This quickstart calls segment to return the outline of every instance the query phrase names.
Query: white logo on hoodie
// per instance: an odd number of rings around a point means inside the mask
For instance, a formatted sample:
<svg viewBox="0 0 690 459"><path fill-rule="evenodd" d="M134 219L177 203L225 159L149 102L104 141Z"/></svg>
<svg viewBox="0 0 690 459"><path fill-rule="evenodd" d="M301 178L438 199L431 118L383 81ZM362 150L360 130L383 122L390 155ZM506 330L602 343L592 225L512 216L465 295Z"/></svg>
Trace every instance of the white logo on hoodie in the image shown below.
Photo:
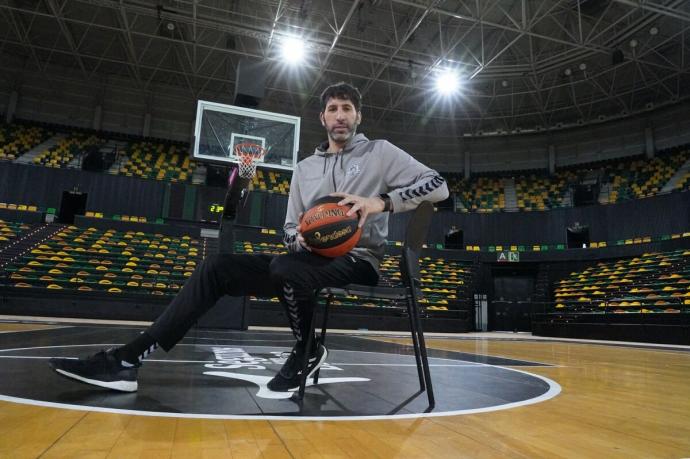
<svg viewBox="0 0 690 459"><path fill-rule="evenodd" d="M347 171L346 174L347 177L353 177L358 175L361 171L359 164L354 164L350 166L349 167Z"/></svg>

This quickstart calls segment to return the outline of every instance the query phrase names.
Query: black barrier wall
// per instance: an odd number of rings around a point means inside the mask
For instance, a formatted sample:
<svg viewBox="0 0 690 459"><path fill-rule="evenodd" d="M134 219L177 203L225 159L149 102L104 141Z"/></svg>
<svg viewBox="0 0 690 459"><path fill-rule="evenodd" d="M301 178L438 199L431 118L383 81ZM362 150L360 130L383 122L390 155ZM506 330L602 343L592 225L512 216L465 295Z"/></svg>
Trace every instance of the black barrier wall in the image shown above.
<svg viewBox="0 0 690 459"><path fill-rule="evenodd" d="M539 212L465 213L437 212L434 221L429 241L435 243L442 243L446 232L453 225L464 231L464 244L486 246L500 244L514 244L530 246L534 244L566 244L566 228L577 222L581 225L588 226L591 241L613 241L645 236L655 237L668 234L681 233L690 230L690 191L648 198L607 205L594 205L571 208L562 208Z"/></svg>
<svg viewBox="0 0 690 459"><path fill-rule="evenodd" d="M590 241L613 241L645 236L657 237L663 235L690 231L690 191L671 194L607 205L595 205L538 212L457 213L439 210L435 215L428 242L441 245L449 228L455 226L464 232L464 244L482 246L514 244L529 246L536 244L566 244L566 228L577 223L589 227ZM0 167L0 202L23 204L59 208L62 192L76 188L88 194L87 209L99 211L107 215L120 214L154 217L174 217L201 222L210 203L223 203L225 189L203 186L179 185L180 197L170 191L171 183L68 169L54 169L1 162ZM277 229L282 229L287 206L288 196L254 190L239 214L238 223ZM389 240L402 240L409 214L392 214L389 226Z"/></svg>
<svg viewBox="0 0 690 459"><path fill-rule="evenodd" d="M69 191L76 188L81 192L88 194L86 209L102 212L107 215L121 214L151 217L160 216L167 183L122 176L116 176L95 172L87 172L75 169L56 169L44 167L31 166L2 162L0 166L0 201L10 203L35 205L45 208L51 207L59 209L63 191Z"/></svg>
<svg viewBox="0 0 690 459"><path fill-rule="evenodd" d="M607 205L595 205L571 208L563 208L540 212L460 213L449 211L436 211L427 242L443 245L446 234L452 225L464 231L465 244L485 246L500 244L513 244L529 246L545 244L549 245L566 244L566 228L577 223L589 227L590 241L614 241L646 236L654 237L690 231L690 192L683 192ZM252 192L246 207L251 209L253 200L261 200L261 226L278 229L282 228L287 206L287 196L263 192ZM389 240L402 240L410 213L392 214L389 221ZM247 208L240 214L242 223L249 224L249 212Z"/></svg>

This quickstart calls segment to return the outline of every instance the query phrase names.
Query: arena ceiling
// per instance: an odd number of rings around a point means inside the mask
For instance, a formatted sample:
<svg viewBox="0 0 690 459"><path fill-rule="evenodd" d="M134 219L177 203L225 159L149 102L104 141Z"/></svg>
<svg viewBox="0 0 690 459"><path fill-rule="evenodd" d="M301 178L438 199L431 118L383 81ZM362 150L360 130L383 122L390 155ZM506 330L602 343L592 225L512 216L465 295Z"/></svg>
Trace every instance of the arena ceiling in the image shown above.
<svg viewBox="0 0 690 459"><path fill-rule="evenodd" d="M686 0L464 0L28 0L4 0L0 2L0 53L4 79L22 70L78 81L124 84L143 91L168 86L184 91L191 100L212 98L233 93L238 62L244 58L269 61L263 109L307 116L318 110L318 94L325 84L344 79L359 86L365 98L364 112L369 124L380 130L404 132L420 124L445 133L451 123L453 135L528 132L599 122L682 101L690 95L690 3ZM298 68L287 68L279 53L279 41L289 34L302 37L308 49L308 60ZM462 74L463 86L459 95L450 99L439 98L432 85L438 70L452 67Z"/></svg>

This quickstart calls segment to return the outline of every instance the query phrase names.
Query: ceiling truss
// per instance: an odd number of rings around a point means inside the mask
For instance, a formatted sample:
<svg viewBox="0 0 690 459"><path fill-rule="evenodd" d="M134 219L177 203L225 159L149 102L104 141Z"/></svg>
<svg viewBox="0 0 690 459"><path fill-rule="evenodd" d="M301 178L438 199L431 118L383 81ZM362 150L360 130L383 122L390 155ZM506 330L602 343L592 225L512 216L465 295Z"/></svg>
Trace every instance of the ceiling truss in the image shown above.
<svg viewBox="0 0 690 459"><path fill-rule="evenodd" d="M403 131L421 123L441 132L452 122L452 133L521 132L600 121L683 100L690 96L689 36L690 6L686 0L487 0L45 0L7 0L0 3L0 53L7 80L27 71L45 73L50 69L64 69L60 77L97 85L114 76L142 92L161 85L175 86L191 100L233 93L238 62L246 58L270 62L266 95L261 108L304 116L319 110L318 92L328 83L343 80L356 84L364 95L364 112L377 130ZM279 56L279 41L287 35L298 35L307 45L309 59L298 69L286 69ZM451 101L438 98L432 88L437 71L448 68L457 69L464 81L462 92Z"/></svg>

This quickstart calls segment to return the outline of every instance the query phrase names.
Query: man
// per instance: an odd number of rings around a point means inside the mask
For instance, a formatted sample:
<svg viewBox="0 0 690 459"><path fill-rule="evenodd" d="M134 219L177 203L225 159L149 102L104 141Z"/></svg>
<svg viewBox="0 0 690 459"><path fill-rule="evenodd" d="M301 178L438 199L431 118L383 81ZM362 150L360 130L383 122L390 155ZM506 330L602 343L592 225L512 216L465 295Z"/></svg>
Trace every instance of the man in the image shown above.
<svg viewBox="0 0 690 459"><path fill-rule="evenodd" d="M327 131L328 139L316 148L314 154L298 163L293 174L284 229L284 241L289 254L277 256L245 254L226 254L209 256L201 263L179 293L158 319L136 339L121 347L100 352L84 359L51 359L50 364L60 374L86 383L123 391L137 391L137 374L143 360L159 346L168 351L179 341L196 321L224 295L237 296L277 296L285 307L296 343L281 370L268 384L269 389L276 391L294 390L299 386L304 353L309 352L308 376L312 375L326 359L327 349L314 338L312 349L305 349L315 300L315 292L324 287L339 287L352 283L375 285L378 281L379 265L384 253L389 213L412 210L424 200L435 202L448 198L448 190L444 179L400 149L385 140L370 141L356 130L361 121L361 95L355 87L343 82L327 87L321 96L320 121ZM359 225L363 227L362 235L356 247L344 257L326 258L311 252L300 233L299 222L302 214L316 199L327 195L341 197L340 205L352 204L351 215L358 211L361 215Z"/></svg>

